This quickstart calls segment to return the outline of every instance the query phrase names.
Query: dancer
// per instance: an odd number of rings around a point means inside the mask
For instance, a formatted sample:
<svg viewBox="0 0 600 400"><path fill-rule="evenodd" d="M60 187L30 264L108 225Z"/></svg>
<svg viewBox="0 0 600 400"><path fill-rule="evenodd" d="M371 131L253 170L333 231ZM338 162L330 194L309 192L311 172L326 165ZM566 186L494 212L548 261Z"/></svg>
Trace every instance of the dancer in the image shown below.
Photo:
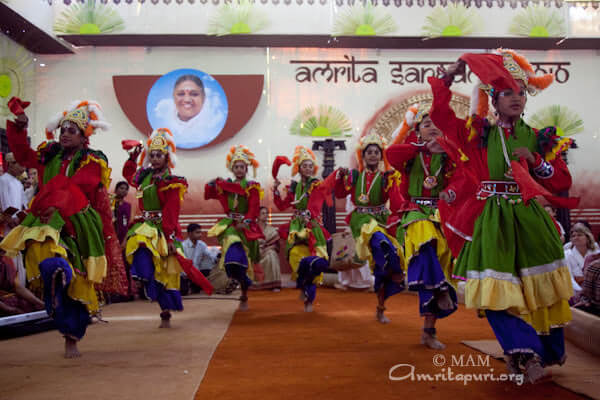
<svg viewBox="0 0 600 400"><path fill-rule="evenodd" d="M424 324L421 343L432 349L444 349L445 345L437 339L435 324L437 319L447 317L457 309L457 299L455 290L450 283L452 263L450 250L440 226L440 218L438 210L438 201L440 197L453 195L453 189L445 190L453 169L442 147L435 140L442 135L441 131L434 125L429 116L429 105L417 105L409 108L398 137L408 137L404 144L395 144L386 149L386 156L392 166L402 174L400 192L405 200L398 210L394 210L397 224L397 240L404 245L405 262L408 267L408 289L419 292L419 310L424 319Z"/></svg>
<svg viewBox="0 0 600 400"><path fill-rule="evenodd" d="M253 153L246 146L239 145L231 148L226 160L226 166L233 174L235 178L226 180L218 178L208 183L205 188L205 200L218 199L227 216L219 221L208 232L208 237L217 237L222 248L222 256L219 262L220 267L224 269L229 277L239 282L242 290L239 309L243 311L248 310L248 288L253 282L247 275L253 275L252 264L259 262L260 256L258 239L265 238L256 221L260 210L260 200L263 196L263 192L258 182L247 180L248 167L252 166L256 176L256 169L259 165Z"/></svg>
<svg viewBox="0 0 600 400"><path fill-rule="evenodd" d="M282 211L294 206L294 211L291 221L280 228L280 236L286 238L286 252L288 261L292 269L292 280L296 280L296 287L302 291L300 298L304 301L304 312L311 312L316 295L317 285L322 283L324 271L329 267L327 245L330 235L322 225L321 212L323 202L328 193L331 198L331 190L327 191L322 181L315 177L318 169L314 153L309 149L303 146L297 146L294 152L292 172L292 177L300 173L300 179L296 181L292 180L287 189L286 195L283 199L278 189L281 182L276 178L279 167L278 162L282 157L276 159L273 170L274 185L273 189L275 205ZM333 182L334 176L327 182Z"/></svg>
<svg viewBox="0 0 600 400"><path fill-rule="evenodd" d="M553 79L552 75L536 76L532 67L525 58L511 50L498 49L497 54L465 54L445 72L443 78L428 78L435 96L430 118L443 132L448 142L453 142L464 156L454 160L479 186L479 190L471 194L461 209L461 218L452 229L466 239L453 274L466 281L465 302L467 307L483 310L506 355L508 368L511 373L525 373L530 382L540 381L544 374L543 366L565 363L563 326L572 318L568 302L573 292L560 238L550 217L533 197L540 194L555 205L574 207L575 199L556 198L551 194L569 189L571 182L570 174L560 154L569 144L569 139L558 137L553 127L536 131L523 121L522 116L528 94L535 94L549 86ZM486 115L490 96L497 115L497 122L473 116L466 121L457 118L449 105L451 94L449 87L457 75L465 72L465 62L482 81L472 99L472 114Z"/></svg>
<svg viewBox="0 0 600 400"><path fill-rule="evenodd" d="M107 275L107 258L104 244L114 244L115 248L109 251L120 259L119 274L125 274L117 240L110 242L105 240L106 234L115 236L112 225L107 189L110 182L110 172L105 154L89 148L89 137L101 129L106 130L108 126L97 103L85 101L76 101L47 125L46 134L49 141L41 144L36 151L30 148L27 139L28 118L23 110L30 104L13 97L9 102L9 108L16 117L14 121L7 121L7 137L16 160L25 167L37 169L41 178L39 191L32 202L29 213L22 222L7 235L0 246L10 256L24 250L27 279L30 287L34 292L43 291L46 310L53 318L59 330L65 336L65 358L80 357L77 343L85 334L91 315L98 313L99 307L94 285L101 283ZM56 129L60 129L59 142L52 140Z"/></svg>
<svg viewBox="0 0 600 400"><path fill-rule="evenodd" d="M348 217L353 236L356 242L356 251L358 258L369 262L375 278L375 290L378 300L376 312L376 320L384 324L391 322L384 314L385 308L385 300L389 297L400 292L404 289L404 263L401 249L396 239L387 233L386 228L388 220L389 211L386 206L388 199L394 204L401 201L399 190L400 173L389 170L385 154L386 144L385 139L376 134L371 133L361 139L357 148L358 170L350 170L342 168L337 171L337 179L335 189L335 195L339 198L345 198L348 194L352 194L352 200L356 207Z"/></svg>
<svg viewBox="0 0 600 400"><path fill-rule="evenodd" d="M192 261L185 258L180 240L181 230L179 223L180 206L188 186L185 177L171 175L176 163L175 146L171 132L165 128L159 128L153 132L142 151L141 146L135 146L123 168L123 176L138 193L140 214L135 218L134 223L127 233L125 252L127 259L131 266L131 275L143 282L146 294L152 301L157 301L161 309L160 317L161 321L160 328L170 328L171 311L183 311L183 306L180 291L180 275L182 270L208 293L212 293L212 287L199 271L194 268ZM136 162L140 152L139 168Z"/></svg>

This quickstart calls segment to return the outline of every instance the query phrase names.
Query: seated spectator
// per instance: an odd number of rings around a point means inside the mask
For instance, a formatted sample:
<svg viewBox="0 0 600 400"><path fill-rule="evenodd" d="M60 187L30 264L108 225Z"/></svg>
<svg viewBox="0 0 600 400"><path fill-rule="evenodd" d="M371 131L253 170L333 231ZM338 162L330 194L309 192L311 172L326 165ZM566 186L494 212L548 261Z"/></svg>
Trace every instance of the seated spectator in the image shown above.
<svg viewBox="0 0 600 400"><path fill-rule="evenodd" d="M112 219L117 238L124 252L127 233L129 228L131 217L131 212L132 208L130 203L125 200L129 190L129 184L125 181L120 181L116 184L114 194L111 195L111 208L113 217ZM141 297L140 288L141 283L131 278L131 266L126 262L126 258L124 255L125 268L128 284L128 295L124 296L117 294L105 294L106 298L109 303L115 303L133 300L137 297Z"/></svg>
<svg viewBox="0 0 600 400"><path fill-rule="evenodd" d="M27 204L29 204L34 196L38 191L39 184L38 179L38 172L36 168L29 168L27 172L27 177L25 185L24 183L25 191L25 196Z"/></svg>
<svg viewBox="0 0 600 400"><path fill-rule="evenodd" d="M216 265L216 260L212 253L206 244L201 240L202 236L201 226L194 223L187 226L188 237L182 244L185 256L192 261L195 267L207 277L210 275L210 271ZM192 292L199 292L200 288L195 285L190 283ZM183 283L188 285L188 282Z"/></svg>
<svg viewBox="0 0 600 400"><path fill-rule="evenodd" d="M16 269L12 263L11 259L2 256L0 259L0 316L20 314L44 309L44 302L34 296L28 289L23 286L18 278Z"/></svg>
<svg viewBox="0 0 600 400"><path fill-rule="evenodd" d="M596 252L596 253L586 257L584 268L584 278L581 285L582 289L579 301L575 306L577 308L587 312L600 316L600 252Z"/></svg>
<svg viewBox="0 0 600 400"><path fill-rule="evenodd" d="M260 260L259 265L263 272L262 279L252 286L254 289L269 289L279 293L281 287L281 273L279 257L280 246L279 244L280 238L279 231L271 225L268 224L268 209L265 207L261 207L258 219L258 224L262 229L265 239L259 239L260 253Z"/></svg>
<svg viewBox="0 0 600 400"><path fill-rule="evenodd" d="M565 252L565 258L570 271L571 273L573 287L576 297L582 289L580 285L583 283L584 278L583 269L585 258L590 255L595 251L595 242L591 232L583 223L577 223L571 228L570 235L571 241L567 244Z"/></svg>
<svg viewBox="0 0 600 400"><path fill-rule="evenodd" d="M566 233L562 224L558 221L557 216L556 209L552 206L548 204L544 206L544 208L548 213L551 217L554 223L557 228L562 243L565 243L565 235Z"/></svg>
<svg viewBox="0 0 600 400"><path fill-rule="evenodd" d="M131 204L125 200L129 190L129 184L125 181L119 181L115 187L115 192L112 198L111 207L113 211L113 222L118 239L124 249L125 246L125 240L129 227L131 216Z"/></svg>
<svg viewBox="0 0 600 400"><path fill-rule="evenodd" d="M361 290L367 289L370 291L374 291L374 277L371 271L368 260L366 261L362 267L357 269L351 269L344 271L338 271L338 281L334 285L335 288L342 290L354 289ZM349 215L354 209L354 204L352 201L351 195L346 196L346 211ZM350 227L345 228L350 232Z"/></svg>
<svg viewBox="0 0 600 400"><path fill-rule="evenodd" d="M2 228L0 235L6 236L12 229L21 222L17 214L27 208L27 202L24 187L20 179L21 176L26 169L16 161L13 153L7 153L4 157L6 165L6 173L0 176L0 221ZM22 257L20 254L12 258L13 265L15 266L21 285L26 285L26 273Z"/></svg>

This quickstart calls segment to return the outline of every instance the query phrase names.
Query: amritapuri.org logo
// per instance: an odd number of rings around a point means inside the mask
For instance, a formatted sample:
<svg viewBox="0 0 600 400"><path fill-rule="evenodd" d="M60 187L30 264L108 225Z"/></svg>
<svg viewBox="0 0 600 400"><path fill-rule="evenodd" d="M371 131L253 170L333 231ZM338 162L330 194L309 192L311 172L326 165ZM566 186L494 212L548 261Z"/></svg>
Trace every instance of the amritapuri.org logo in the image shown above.
<svg viewBox="0 0 600 400"><path fill-rule="evenodd" d="M433 373L419 373L414 365L405 363L397 364L390 368L388 377L391 381L444 382L462 382L465 386L472 382L502 382L509 381L521 386L524 382L524 375L520 374L496 373L490 362L490 356L477 356L461 354L462 355L451 355L449 361L444 354L435 354L432 359L433 366L440 368L439 372ZM464 368L469 367L486 368L481 372L461 372L460 368Z"/></svg>

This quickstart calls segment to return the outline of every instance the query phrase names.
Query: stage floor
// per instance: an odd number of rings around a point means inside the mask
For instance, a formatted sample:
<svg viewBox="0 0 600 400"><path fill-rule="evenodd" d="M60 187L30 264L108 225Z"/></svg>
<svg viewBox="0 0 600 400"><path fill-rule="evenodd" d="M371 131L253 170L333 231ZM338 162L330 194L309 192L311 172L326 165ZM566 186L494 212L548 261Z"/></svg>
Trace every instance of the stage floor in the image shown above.
<svg viewBox="0 0 600 400"><path fill-rule="evenodd" d="M392 297L387 304L391 325L382 325L374 321L376 298L373 293L318 289L314 313L303 313L297 290L285 289L278 293L267 291L250 292L250 311L237 313L237 296L216 296L210 299L191 296L184 298L184 311L173 315L171 330L159 329L159 310L156 304L137 302L113 304L104 309L104 318L110 322L91 325L79 347L84 357L70 360L63 359L63 340L57 330L0 342L0 352L4 367L0 376L0 400L59 399L180 399L251 400L320 398L329 400L421 398L501 399L512 398L545 399L550 398L573 399L582 398L550 382L520 387L508 382L475 382L390 380L390 369L399 364L409 364L415 367L415 373L435 375L452 367L453 374L505 373L504 363L493 359L486 365L452 365L453 358L468 363L469 355L477 362L482 354L461 344L461 340L495 339L486 320L477 318L476 313L461 306L456 313L438 323L438 337L449 346L443 351L428 350L418 343L423 320L417 314L418 296L403 294ZM396 377L407 374L404 367L391 372ZM445 365L440 365L440 355L445 356Z"/></svg>

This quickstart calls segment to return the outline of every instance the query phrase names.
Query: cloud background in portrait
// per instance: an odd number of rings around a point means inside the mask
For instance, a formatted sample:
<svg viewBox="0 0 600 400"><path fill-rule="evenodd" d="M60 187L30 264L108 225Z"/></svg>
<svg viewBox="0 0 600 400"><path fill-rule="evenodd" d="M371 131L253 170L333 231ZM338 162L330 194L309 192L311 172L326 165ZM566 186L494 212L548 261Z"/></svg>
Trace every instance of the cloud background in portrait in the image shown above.
<svg viewBox="0 0 600 400"><path fill-rule="evenodd" d="M228 114L228 103L226 95L222 87L213 77L206 73L195 69L178 69L165 74L156 81L149 92L146 103L146 110L149 122L153 129L164 127L172 130L177 148L190 149L197 148L209 144L217 137L225 125ZM173 91L175 83L180 76L189 74L198 76L203 82L206 96L203 107L198 115L186 123L177 119L175 104L173 98Z"/></svg>

